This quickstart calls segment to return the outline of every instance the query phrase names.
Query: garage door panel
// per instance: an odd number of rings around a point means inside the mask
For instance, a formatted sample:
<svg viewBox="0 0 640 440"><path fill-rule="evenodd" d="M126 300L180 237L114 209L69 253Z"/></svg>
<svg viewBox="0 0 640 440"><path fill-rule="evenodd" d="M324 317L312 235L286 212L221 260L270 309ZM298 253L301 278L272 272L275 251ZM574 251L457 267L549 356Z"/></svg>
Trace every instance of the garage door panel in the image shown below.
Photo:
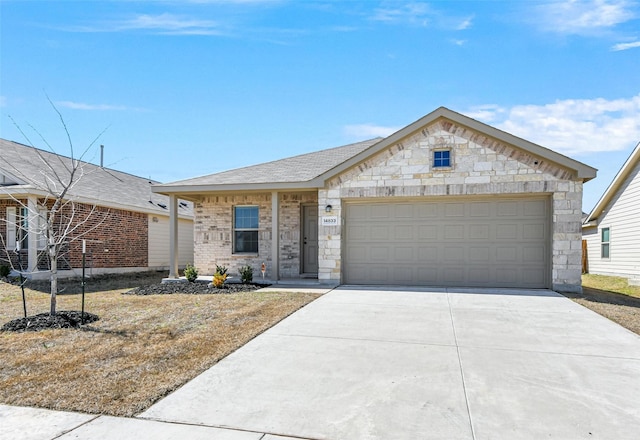
<svg viewBox="0 0 640 440"><path fill-rule="evenodd" d="M420 247L418 250L419 260L426 263L432 263L437 262L438 258L438 248L434 246L425 245L425 247Z"/></svg>
<svg viewBox="0 0 640 440"><path fill-rule="evenodd" d="M518 224L511 223L507 224L502 223L497 225L496 234L496 240L516 240L518 237Z"/></svg>
<svg viewBox="0 0 640 440"><path fill-rule="evenodd" d="M398 225L394 227L394 231L393 235L395 240L399 240L412 241L415 229L413 225L408 224L406 225Z"/></svg>
<svg viewBox="0 0 640 440"><path fill-rule="evenodd" d="M438 227L435 225L427 225L419 224L418 227L418 233L416 238L421 242L424 242L428 240L436 240L438 237Z"/></svg>
<svg viewBox="0 0 640 440"><path fill-rule="evenodd" d="M464 217L465 215L465 205L462 203L446 203L445 206L445 217Z"/></svg>
<svg viewBox="0 0 640 440"><path fill-rule="evenodd" d="M518 209L519 205L517 201L505 201L501 202L498 202L497 207L497 217L513 217L518 215Z"/></svg>
<svg viewBox="0 0 640 440"><path fill-rule="evenodd" d="M415 258L414 253L415 255L414 248L406 246L404 247L395 247L394 260L398 262L413 262Z"/></svg>
<svg viewBox="0 0 640 440"><path fill-rule="evenodd" d="M461 240L465 238L465 225L445 225L444 232L444 238L448 240Z"/></svg>
<svg viewBox="0 0 640 440"><path fill-rule="evenodd" d="M474 224L470 225L469 224L468 237L471 240L488 240L490 237L491 226L487 224Z"/></svg>
<svg viewBox="0 0 640 440"><path fill-rule="evenodd" d="M438 209L439 205L435 203L424 203L416 206L417 218L421 219L430 218L434 218L438 216Z"/></svg>
<svg viewBox="0 0 640 440"><path fill-rule="evenodd" d="M442 282L449 285L454 284L459 280L466 278L465 273L465 268L461 267L446 267L441 269L442 278Z"/></svg>
<svg viewBox="0 0 640 440"><path fill-rule="evenodd" d="M478 267L470 268L468 272L468 278L478 285L485 285L491 282L492 273L492 268L487 266Z"/></svg>
<svg viewBox="0 0 640 440"><path fill-rule="evenodd" d="M531 216L536 217L540 215L540 213L544 213L546 217L547 204L545 200L534 200L530 201L524 201L523 206L524 216Z"/></svg>
<svg viewBox="0 0 640 440"><path fill-rule="evenodd" d="M391 246L372 246L370 254L372 262L382 262L389 261L392 254L391 255L390 249L391 251Z"/></svg>
<svg viewBox="0 0 640 440"><path fill-rule="evenodd" d="M447 198L442 201L427 201L392 203L346 204L345 211L343 282L357 284L381 284L518 287L540 288L547 287L550 273L550 203L548 197L501 198L481 200Z"/></svg>
<svg viewBox="0 0 640 440"><path fill-rule="evenodd" d="M397 219L409 218L413 218L414 216L414 212L413 205L407 204L398 204L395 208L393 212L394 212L394 217Z"/></svg>
<svg viewBox="0 0 640 440"><path fill-rule="evenodd" d="M541 223L537 223L533 224L528 222L527 224L523 225L523 238L530 240L543 240L546 234L546 230L545 225Z"/></svg>
<svg viewBox="0 0 640 440"><path fill-rule="evenodd" d="M468 213L469 217L490 217L491 205L489 202L475 202L468 204Z"/></svg>
<svg viewBox="0 0 640 440"><path fill-rule="evenodd" d="M434 285L438 284L438 269L435 267L422 267L417 272L417 278L418 284L429 285Z"/></svg>
<svg viewBox="0 0 640 440"><path fill-rule="evenodd" d="M496 248L496 263L510 263L518 260L518 254L519 248L516 246L501 246Z"/></svg>
<svg viewBox="0 0 640 440"><path fill-rule="evenodd" d="M486 262L490 260L490 250L489 246L485 246L481 247L476 246L469 248L469 262L471 263Z"/></svg>
<svg viewBox="0 0 640 440"><path fill-rule="evenodd" d="M370 211L370 217L376 219L387 219L389 218L390 210L390 206L388 205L372 205Z"/></svg>

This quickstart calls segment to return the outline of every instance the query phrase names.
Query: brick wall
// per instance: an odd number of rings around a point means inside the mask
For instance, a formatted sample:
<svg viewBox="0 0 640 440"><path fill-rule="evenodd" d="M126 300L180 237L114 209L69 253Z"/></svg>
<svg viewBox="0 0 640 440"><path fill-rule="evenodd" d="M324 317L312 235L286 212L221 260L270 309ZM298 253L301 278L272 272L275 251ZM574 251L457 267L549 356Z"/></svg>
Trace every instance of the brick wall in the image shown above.
<svg viewBox="0 0 640 440"><path fill-rule="evenodd" d="M194 264L202 274L214 274L216 265L227 266L230 274L237 275L240 267L246 265L253 267L255 278L261 277L260 267L263 262L267 265L266 278L272 278L272 206L271 193L248 194L204 197L195 204L194 238L195 242L194 255ZM296 277L300 275L300 255L301 205L306 204L317 204L317 192L279 193L279 251L280 265L279 270L281 278ZM259 208L258 254L233 254L233 207L239 205L253 205Z"/></svg>
<svg viewBox="0 0 640 440"><path fill-rule="evenodd" d="M122 210L97 207L92 211L91 205L75 204L75 211L73 215L76 220L74 224L76 228L69 236L69 240L63 247L58 265L58 269L62 270L81 267L82 255L82 239L87 240L87 265L96 268L147 267L148 263L148 218L146 214ZM0 234L4 243L6 235L6 207L13 206L20 206L15 201L3 198L0 202ZM41 249L38 253L38 269L43 270L49 269L49 261L45 251ZM24 249L21 253L24 268L26 269L28 251ZM9 253L13 267L17 267L17 258L14 251ZM7 254L4 249L0 255L0 264L7 261ZM72 215L71 206L67 206L63 214L68 217ZM81 224L85 220L89 215L90 220Z"/></svg>

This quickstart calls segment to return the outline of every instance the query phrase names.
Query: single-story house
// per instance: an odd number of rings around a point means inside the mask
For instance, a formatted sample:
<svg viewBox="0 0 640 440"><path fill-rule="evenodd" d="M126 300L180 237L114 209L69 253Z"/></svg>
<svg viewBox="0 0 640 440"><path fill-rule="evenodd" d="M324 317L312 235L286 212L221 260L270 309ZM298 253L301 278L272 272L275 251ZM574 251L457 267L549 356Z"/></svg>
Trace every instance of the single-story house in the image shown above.
<svg viewBox="0 0 640 440"><path fill-rule="evenodd" d="M585 219L583 226L583 238L586 242L586 249L588 273L624 277L629 278L630 284L640 285L640 142L635 148L595 206Z"/></svg>
<svg viewBox="0 0 640 440"><path fill-rule="evenodd" d="M157 182L86 162L81 162L80 169L82 176L66 195L66 200L73 201L77 220L85 220L87 212L95 211L90 218L71 232L58 266L60 276L79 275L82 265L82 243L79 237L82 230L86 248L86 262L89 274L112 273L169 269L169 197L151 192L151 186ZM34 213L47 214L44 204L47 193L45 181L56 173L64 179L69 179L70 158L0 138L0 264L19 269L16 247L20 248L22 268L31 278L43 278L48 276L49 262L45 250L46 242L41 224L36 224ZM193 261L193 203L180 201L176 218L180 234L176 264L182 266Z"/></svg>
<svg viewBox="0 0 640 440"><path fill-rule="evenodd" d="M227 265L232 273L247 264L257 273L264 262L270 280L309 277L328 284L372 284L549 288L564 291L581 291L581 215L583 182L596 177L596 169L448 109L442 107L384 139L375 139L212 175L153 186L153 191L170 196L170 214L174 220L177 198L195 202L194 263L203 272L214 273L216 265ZM177 276L176 258L172 253L170 276Z"/></svg>

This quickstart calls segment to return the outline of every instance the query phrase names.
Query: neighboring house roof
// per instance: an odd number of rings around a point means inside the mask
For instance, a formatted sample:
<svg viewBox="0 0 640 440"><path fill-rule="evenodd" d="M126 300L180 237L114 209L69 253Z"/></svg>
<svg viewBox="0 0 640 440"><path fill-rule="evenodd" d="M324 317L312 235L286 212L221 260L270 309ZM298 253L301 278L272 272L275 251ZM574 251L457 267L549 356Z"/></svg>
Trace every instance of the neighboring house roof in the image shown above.
<svg viewBox="0 0 640 440"><path fill-rule="evenodd" d="M79 202L112 208L162 215L169 215L168 196L152 193L151 186L158 182L82 161L82 176L69 191L69 198ZM3 194L13 196L33 194L38 195L45 195L43 182L45 170L49 167L55 172L63 176L68 175L66 168L70 166L71 158L0 138L0 198ZM180 216L193 217L193 204L186 203L179 208Z"/></svg>
<svg viewBox="0 0 640 440"><path fill-rule="evenodd" d="M628 158L592 210L583 222L584 227L595 226L595 224L589 224L592 222L596 221L611 201L616 196L629 175L640 162L640 143L638 143Z"/></svg>
<svg viewBox="0 0 640 440"><path fill-rule="evenodd" d="M443 107L441 107L384 139L380 138L271 162L166 184L153 185L153 191L166 194L180 194L186 197L204 192L297 189L322 188L327 180L356 165L438 120L443 118L525 151L531 154L574 171L577 177L586 181L595 177L596 173L595 169L558 153L505 132Z"/></svg>

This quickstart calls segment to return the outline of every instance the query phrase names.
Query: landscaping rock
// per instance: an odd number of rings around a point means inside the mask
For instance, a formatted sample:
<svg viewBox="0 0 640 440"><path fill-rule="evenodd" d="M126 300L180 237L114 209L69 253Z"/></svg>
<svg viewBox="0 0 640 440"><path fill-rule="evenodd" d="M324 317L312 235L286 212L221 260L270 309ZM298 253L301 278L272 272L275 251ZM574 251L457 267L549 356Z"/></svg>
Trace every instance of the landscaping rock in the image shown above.
<svg viewBox="0 0 640 440"><path fill-rule="evenodd" d="M48 313L44 313L13 320L3 325L0 331L11 331L16 332L35 331L39 331L47 329L77 328L82 326L82 311L59 311L53 317ZM86 312L84 314L84 324L91 323L100 319L97 315Z"/></svg>
<svg viewBox="0 0 640 440"><path fill-rule="evenodd" d="M211 283L197 282L191 283L166 283L149 285L138 287L123 293L131 295L150 295L173 294L227 294L254 291L267 285L249 284L226 284L221 288L215 288Z"/></svg>

